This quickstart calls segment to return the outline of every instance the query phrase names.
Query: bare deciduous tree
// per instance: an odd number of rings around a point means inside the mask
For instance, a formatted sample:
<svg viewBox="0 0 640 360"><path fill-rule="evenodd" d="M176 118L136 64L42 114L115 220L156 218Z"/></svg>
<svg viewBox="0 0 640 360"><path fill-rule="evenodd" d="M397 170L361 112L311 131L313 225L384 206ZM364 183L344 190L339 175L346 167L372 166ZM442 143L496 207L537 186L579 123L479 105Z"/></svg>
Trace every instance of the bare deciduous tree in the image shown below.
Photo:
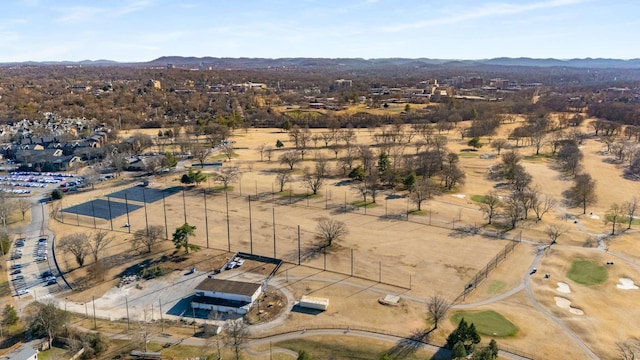
<svg viewBox="0 0 640 360"><path fill-rule="evenodd" d="M492 191L485 195L481 204L480 205L480 209L488 220L488 224L492 224L493 219L497 214L498 209L501 203L499 197L496 192Z"/></svg>
<svg viewBox="0 0 640 360"><path fill-rule="evenodd" d="M418 211L421 211L421 206L423 202L429 199L435 195L438 190L438 186L435 185L431 179L424 177L414 185L409 195L410 199L416 204Z"/></svg>
<svg viewBox="0 0 640 360"><path fill-rule="evenodd" d="M634 197L629 201L625 202L622 206L623 206L628 223L628 228L626 229L631 229L631 226L634 219L635 214L638 208L639 201L638 198Z"/></svg>
<svg viewBox="0 0 640 360"><path fill-rule="evenodd" d="M640 341L634 339L620 342L616 344L618 348L618 352L622 360L635 360L636 356L640 356Z"/></svg>
<svg viewBox="0 0 640 360"><path fill-rule="evenodd" d="M624 208L617 203L613 203L605 215L605 223L611 223L612 227L611 235L615 235L616 225L622 221L624 216Z"/></svg>
<svg viewBox="0 0 640 360"><path fill-rule="evenodd" d="M108 237L108 231L101 229L96 230L88 244L89 247L95 263L97 263L100 255L109 244L113 241L114 237Z"/></svg>
<svg viewBox="0 0 640 360"><path fill-rule="evenodd" d="M278 191L283 192L284 190L285 185L291 181L292 179L291 175L288 172L284 171L280 171L276 177L276 182L278 185L280 190Z"/></svg>
<svg viewBox="0 0 640 360"><path fill-rule="evenodd" d="M284 153L279 157L279 160L281 164L285 164L289 166L290 170L292 170L296 163L300 162L300 157L298 153L295 151L288 151Z"/></svg>
<svg viewBox="0 0 640 360"><path fill-rule="evenodd" d="M268 161L271 161L273 154L274 149L273 148L272 146L267 146L264 150L267 156Z"/></svg>
<svg viewBox="0 0 640 360"><path fill-rule="evenodd" d="M223 328L225 333L223 339L225 346L229 347L233 349L235 353L235 359L238 360L240 348L247 342L249 334L247 324L245 323L243 318L238 318L240 319L230 320L225 323Z"/></svg>
<svg viewBox="0 0 640 360"><path fill-rule="evenodd" d="M497 150L497 154L500 155L501 150L508 146L508 142L506 139L500 138L496 138L498 139L494 139L490 144L491 148L493 148Z"/></svg>
<svg viewBox="0 0 640 360"><path fill-rule="evenodd" d="M191 155L192 154L194 158L198 160L202 168L204 167L204 163L207 157L209 156L210 152L210 148L202 145L195 145L191 151Z"/></svg>
<svg viewBox="0 0 640 360"><path fill-rule="evenodd" d="M164 232L165 232L164 228L160 225L152 225L145 229L141 229L136 231L132 239L132 247L135 248L142 246L146 247L148 253L152 252L152 247L161 239Z"/></svg>
<svg viewBox="0 0 640 360"><path fill-rule="evenodd" d="M265 151L267 147L268 146L264 143L261 144L257 147L259 148L257 148L260 154L260 160L262 163L263 159L263 156Z"/></svg>
<svg viewBox="0 0 640 360"><path fill-rule="evenodd" d="M549 211L554 208L557 204L557 200L555 198L546 195L541 198L538 193L532 200L531 208L535 213L538 221L542 220L542 217Z"/></svg>
<svg viewBox="0 0 640 360"><path fill-rule="evenodd" d="M551 241L549 245L553 245L557 243L557 239L568 230L565 227L556 225L549 225L545 230L545 232L548 237Z"/></svg>
<svg viewBox="0 0 640 360"><path fill-rule="evenodd" d="M60 333L68 319L68 312L58 309L52 301L46 304L37 303L38 309L33 316L29 328L37 334L39 333L47 337L50 347L55 336Z"/></svg>
<svg viewBox="0 0 640 360"><path fill-rule="evenodd" d="M344 222L325 217L321 217L316 227L316 228L321 238L325 243L325 247L331 246L334 241L340 240L344 238L348 233L348 228Z"/></svg>
<svg viewBox="0 0 640 360"><path fill-rule="evenodd" d="M427 318L430 322L434 324L433 330L438 329L438 323L446 317L446 315L450 308L451 304L443 297L439 295L432 295L427 301Z"/></svg>
<svg viewBox="0 0 640 360"><path fill-rule="evenodd" d="M74 233L69 235L68 235L61 238L59 244L60 248L65 252L67 252L73 255L78 265L82 267L84 264L86 256L90 254L91 250L88 244L88 235L84 233Z"/></svg>
<svg viewBox="0 0 640 360"><path fill-rule="evenodd" d="M586 206L597 202L596 189L596 181L587 173L576 175L574 181L574 185L568 190L565 193L568 200L572 202L574 206L581 206L583 209L583 214L586 214Z"/></svg>
<svg viewBox="0 0 640 360"><path fill-rule="evenodd" d="M239 179L239 171L237 167L222 167L215 175L215 180L221 182L226 190L229 184Z"/></svg>
<svg viewBox="0 0 640 360"><path fill-rule="evenodd" d="M28 210L31 209L31 204L27 199L21 198L17 200L17 206L20 211L22 215L22 220L26 219L25 218L25 215Z"/></svg>
<svg viewBox="0 0 640 360"><path fill-rule="evenodd" d="M229 162L235 153L233 142L228 142L221 146L221 151L227 158Z"/></svg>
<svg viewBox="0 0 640 360"><path fill-rule="evenodd" d="M312 191L313 194L316 195L323 185L325 179L327 175L327 160L323 156L319 156L316 162L315 166L315 170L313 173L308 167L304 169L304 173L302 179L302 181L307 188Z"/></svg>

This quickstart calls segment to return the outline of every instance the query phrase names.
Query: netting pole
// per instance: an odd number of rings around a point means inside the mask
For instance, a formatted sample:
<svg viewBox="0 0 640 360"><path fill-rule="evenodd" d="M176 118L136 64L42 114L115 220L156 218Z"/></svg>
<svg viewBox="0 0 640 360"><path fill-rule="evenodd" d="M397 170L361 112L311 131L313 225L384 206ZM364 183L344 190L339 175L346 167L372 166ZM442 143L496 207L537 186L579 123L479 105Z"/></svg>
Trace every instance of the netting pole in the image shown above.
<svg viewBox="0 0 640 360"><path fill-rule="evenodd" d="M93 219L94 229L96 228L96 222L95 213L94 204L95 200L92 200L91 202L92 214Z"/></svg>
<svg viewBox="0 0 640 360"><path fill-rule="evenodd" d="M209 237L208 218L207 204L206 195L206 189L203 189L204 208L205 212L205 221L206 241L206 247L209 248Z"/></svg>
<svg viewBox="0 0 640 360"><path fill-rule="evenodd" d="M352 278L354 274L354 253L353 248L350 249L351 255L351 269L350 274Z"/></svg>
<svg viewBox="0 0 640 360"><path fill-rule="evenodd" d="M225 188L225 192L226 210L227 230L228 246L228 250L230 253L230 226L229 211L228 192Z"/></svg>
<svg viewBox="0 0 640 360"><path fill-rule="evenodd" d="M128 202L128 197L125 191L125 203L127 218L127 225L128 231L130 234L131 227L129 215Z"/></svg>
<svg viewBox="0 0 640 360"><path fill-rule="evenodd" d="M147 236L149 235L149 231L148 218L146 202L146 192L144 187L142 192L143 196L143 200L144 206L145 218L146 232Z"/></svg>
<svg viewBox="0 0 640 360"><path fill-rule="evenodd" d="M300 225L297 226L298 244L298 265L302 264L301 263L301 242L300 229Z"/></svg>
<svg viewBox="0 0 640 360"><path fill-rule="evenodd" d="M186 204L185 195L185 191L183 187L183 206L184 222L186 225L187 221Z"/></svg>
<svg viewBox="0 0 640 360"><path fill-rule="evenodd" d="M272 257L276 258L276 231L275 212L275 207L273 207L272 210L273 231L273 248L274 256Z"/></svg>
<svg viewBox="0 0 640 360"><path fill-rule="evenodd" d="M248 198L249 216L249 225L250 245L250 253L253 254L253 244L252 225L252 218L251 199L249 194Z"/></svg>
<svg viewBox="0 0 640 360"><path fill-rule="evenodd" d="M163 209L164 214L165 230L166 238L168 241L168 228L167 221L166 206L165 199L164 190L162 191Z"/></svg>
<svg viewBox="0 0 640 360"><path fill-rule="evenodd" d="M110 226L112 232L113 230L113 220L111 208L110 202L110 198L111 197L107 196L108 204L109 216L110 222Z"/></svg>

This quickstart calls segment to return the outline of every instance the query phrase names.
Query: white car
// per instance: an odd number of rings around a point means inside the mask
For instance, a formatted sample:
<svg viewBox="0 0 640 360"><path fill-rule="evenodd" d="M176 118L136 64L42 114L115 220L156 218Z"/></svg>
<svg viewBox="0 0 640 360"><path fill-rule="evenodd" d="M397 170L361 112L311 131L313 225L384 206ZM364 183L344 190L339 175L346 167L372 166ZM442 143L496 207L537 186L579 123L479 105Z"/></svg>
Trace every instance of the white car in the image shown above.
<svg viewBox="0 0 640 360"><path fill-rule="evenodd" d="M41 255L43 256L38 256L36 257L36 261L46 261L48 259L46 255Z"/></svg>
<svg viewBox="0 0 640 360"><path fill-rule="evenodd" d="M29 289L19 289L17 292L18 296L25 295L29 293Z"/></svg>
<svg viewBox="0 0 640 360"><path fill-rule="evenodd" d="M238 264L234 261L232 261L227 264L226 268L230 270L231 269L235 268L237 265Z"/></svg>
<svg viewBox="0 0 640 360"><path fill-rule="evenodd" d="M44 279L45 282L56 281L56 277L54 276L49 276Z"/></svg>
<svg viewBox="0 0 640 360"><path fill-rule="evenodd" d="M236 261L237 267L239 267L244 264L245 259L244 261L244 259L240 259Z"/></svg>

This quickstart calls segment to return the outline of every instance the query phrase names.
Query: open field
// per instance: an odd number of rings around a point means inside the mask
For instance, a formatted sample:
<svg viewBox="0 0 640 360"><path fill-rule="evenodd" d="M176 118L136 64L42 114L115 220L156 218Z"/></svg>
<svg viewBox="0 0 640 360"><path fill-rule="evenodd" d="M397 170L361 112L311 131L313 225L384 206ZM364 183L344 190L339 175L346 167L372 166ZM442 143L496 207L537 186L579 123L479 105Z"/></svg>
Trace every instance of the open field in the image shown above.
<svg viewBox="0 0 640 360"><path fill-rule="evenodd" d="M287 183L284 195L279 195L274 181L277 170L286 168L275 160L282 152L291 148L287 134L276 129L253 129L234 137L237 157L222 166L237 166L243 174L230 193L212 190L218 183L209 181L150 204L132 200L139 208L113 219L113 233L116 239L107 250L108 255L126 254L122 263L112 268L107 278L119 273L131 262L145 258L130 252L129 234L151 225L161 225L169 238L174 229L186 222L197 227L193 244L209 249L193 254L207 267L206 258L213 255L225 257L227 250L248 252L281 258L290 263L279 272L277 279L292 278L286 285L296 297L307 294L332 298L331 310L313 318L314 322L330 324L353 322L362 326L388 328L401 334L425 326L423 300L435 293L454 299L469 281L509 240L460 233L452 229L461 226L477 227L486 223L477 201L490 190L495 189L496 182L486 178L488 168L501 160L480 155L495 155L495 150L485 146L473 153L466 152L468 139L461 139L455 132L448 133L450 151L462 155L460 161L467 175L466 183L453 192L440 195L426 202L420 215L408 215L415 207L401 190L387 190L377 196L377 206L355 208L352 204L362 200L339 175L333 160L329 163L335 174L317 196L310 197L300 182ZM472 311L494 310L509 319L519 330L515 336L497 339L499 343L526 352L550 356L559 351L578 359L585 356L572 340L552 321L541 315L522 292L491 302L495 298L521 285L537 252L535 242L549 243L545 230L551 223L566 229L554 247L545 253L531 282L536 301L566 325L596 353L606 358L615 353L615 342L640 335L623 316L633 312L638 291L615 289L619 278L638 279L637 270L614 255L639 261L634 234L623 234L607 241L611 255L596 249L592 236L609 231L602 219L612 203L625 201L632 194L639 194L640 184L623 179L618 165L607 163L599 152L603 144L590 137L582 146L584 168L598 181L597 194L599 201L587 209L587 213L561 205L544 216L543 221L525 220L506 236L531 242L518 246L464 302L469 303L488 301ZM544 156L532 156L536 149L524 147L517 150L525 157L522 163L542 193L559 199L572 183L553 168L553 160ZM605 258L617 261L604 284L585 287L565 278L573 260L582 259L602 264ZM346 222L350 234L325 253L317 251L316 222L324 215ZM77 231L91 231L95 223L91 216L64 215L64 224L56 222L53 226L58 237ZM557 306L554 297L557 281L567 281L575 292L564 297L586 314L578 317ZM100 199L117 190L111 187L64 198L67 205ZM260 161L258 145L273 145L279 139L285 142L284 150L274 151L273 161ZM399 308L386 308L376 302L386 292L408 297ZM177 173L152 180L149 188L162 189L180 186ZM84 269L77 270L73 259L63 254L59 263L72 279L83 277ZM295 165L294 178L299 178L305 166L313 167L314 151L308 151L304 161ZM310 320L309 315L292 313L283 327L295 327ZM374 144L371 131L356 129L358 144ZM152 256L156 258L172 253L172 244L164 242ZM455 326L446 324L434 336L435 341L442 341ZM111 230L112 221L96 218L95 227ZM503 124L497 137L505 137L517 124ZM85 290L84 302L90 292L98 296L114 284L110 283L102 289ZM185 269L199 261L190 260L172 265L175 269ZM319 146L316 152L334 160L334 152ZM298 225L300 229L301 264L308 267L298 267ZM368 316L373 307L383 314L375 319ZM546 336L549 329L555 329L553 339ZM567 214L576 218L578 223L566 220ZM611 291L618 295L610 298L602 296ZM581 249L588 242L594 249ZM362 288L349 283L362 281ZM121 227L129 221L131 228ZM542 279L549 272L551 279ZM486 226L485 231L497 231Z"/></svg>

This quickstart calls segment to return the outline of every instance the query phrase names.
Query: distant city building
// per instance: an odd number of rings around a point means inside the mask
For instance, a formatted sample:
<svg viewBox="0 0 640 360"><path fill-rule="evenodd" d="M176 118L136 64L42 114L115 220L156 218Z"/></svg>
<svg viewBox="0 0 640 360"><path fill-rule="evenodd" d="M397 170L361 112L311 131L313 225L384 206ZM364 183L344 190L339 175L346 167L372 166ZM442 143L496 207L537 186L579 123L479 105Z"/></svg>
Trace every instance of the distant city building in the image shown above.
<svg viewBox="0 0 640 360"><path fill-rule="evenodd" d="M632 91L628 88L612 87L611 88L607 88L605 91L605 100L610 101L630 96Z"/></svg>
<svg viewBox="0 0 640 360"><path fill-rule="evenodd" d="M342 79L338 79L333 81L333 85L338 88L347 87L352 87L352 80Z"/></svg>

